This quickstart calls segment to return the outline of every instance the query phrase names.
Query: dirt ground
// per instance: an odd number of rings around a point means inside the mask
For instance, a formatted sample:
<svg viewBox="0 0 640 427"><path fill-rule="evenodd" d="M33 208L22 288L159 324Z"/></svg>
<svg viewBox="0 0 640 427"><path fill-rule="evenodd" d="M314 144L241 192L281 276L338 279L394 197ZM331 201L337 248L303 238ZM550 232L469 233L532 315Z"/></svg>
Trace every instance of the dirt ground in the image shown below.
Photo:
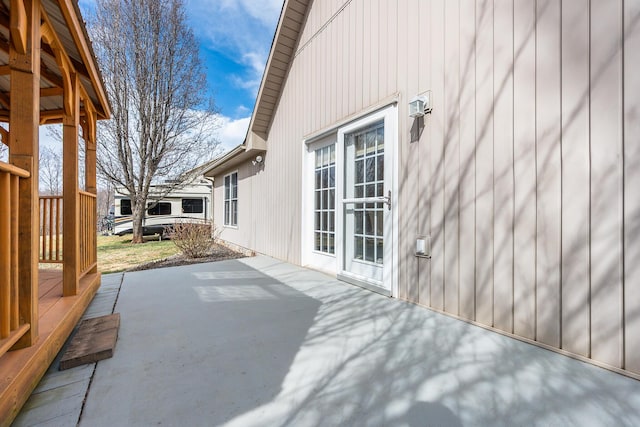
<svg viewBox="0 0 640 427"><path fill-rule="evenodd" d="M246 256L244 254L234 251L222 245L216 245L208 256L200 258L189 258L181 253L174 255L164 259L143 264L136 266L125 271L140 271L144 270L168 267L211 262L224 260L242 258Z"/></svg>

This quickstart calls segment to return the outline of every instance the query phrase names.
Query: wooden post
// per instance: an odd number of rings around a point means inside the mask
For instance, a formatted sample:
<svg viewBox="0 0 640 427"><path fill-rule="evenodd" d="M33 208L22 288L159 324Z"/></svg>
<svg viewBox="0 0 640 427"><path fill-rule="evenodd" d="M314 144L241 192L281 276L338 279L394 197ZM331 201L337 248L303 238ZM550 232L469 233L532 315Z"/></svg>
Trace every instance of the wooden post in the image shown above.
<svg viewBox="0 0 640 427"><path fill-rule="evenodd" d="M19 238L20 242L18 258L19 268L19 296L20 316L25 322L30 324L30 329L13 348L22 348L30 346L38 340L38 303L39 211L38 168L39 146L38 131L39 127L40 65L40 0L17 0L20 4L20 8L11 8L12 21L16 27L12 32L9 55L10 75L10 155L9 159L11 163L30 172L30 178L20 179L19 210ZM16 10L24 11L24 18L16 19L13 15ZM17 40L12 37L15 33L24 34L26 38Z"/></svg>
<svg viewBox="0 0 640 427"><path fill-rule="evenodd" d="M64 214L63 223L63 296L72 296L77 294L78 290L80 271L79 195L78 178L78 161L79 103L78 76L67 69L63 71L70 73L68 81L70 81L69 88L65 82L64 92L65 100L65 109L63 121L63 210Z"/></svg>
<svg viewBox="0 0 640 427"><path fill-rule="evenodd" d="M96 135L97 117L95 112L88 99L85 102L86 115L85 113L85 125L83 130L83 134L85 142L85 187L87 192L97 195L96 168L97 161L96 152ZM90 242L96 242L97 230L97 223L94 221L89 227L92 232ZM93 244L92 246L84 249L92 252L91 260L97 260L97 244ZM97 273L97 264L88 272L92 274ZM96 211L89 218L97 218ZM97 210L97 199L93 210Z"/></svg>

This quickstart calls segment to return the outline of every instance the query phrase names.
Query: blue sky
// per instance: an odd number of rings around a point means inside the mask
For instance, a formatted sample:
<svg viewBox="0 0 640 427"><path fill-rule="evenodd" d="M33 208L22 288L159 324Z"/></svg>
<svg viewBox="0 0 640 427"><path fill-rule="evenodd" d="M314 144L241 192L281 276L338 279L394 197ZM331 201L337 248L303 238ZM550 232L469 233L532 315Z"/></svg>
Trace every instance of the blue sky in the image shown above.
<svg viewBox="0 0 640 427"><path fill-rule="evenodd" d="M200 43L200 54L207 70L208 90L215 100L220 113L220 128L218 138L226 150L241 143L244 139L277 23L284 0L184 0L189 23ZM85 17L95 1L91 0L80 0L79 5Z"/></svg>

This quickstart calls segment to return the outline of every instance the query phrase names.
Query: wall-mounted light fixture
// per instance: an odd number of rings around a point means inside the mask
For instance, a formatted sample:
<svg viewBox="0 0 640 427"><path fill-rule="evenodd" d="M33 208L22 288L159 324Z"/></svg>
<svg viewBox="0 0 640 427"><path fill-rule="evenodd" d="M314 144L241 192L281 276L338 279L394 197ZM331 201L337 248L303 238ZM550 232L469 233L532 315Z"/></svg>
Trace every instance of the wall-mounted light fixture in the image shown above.
<svg viewBox="0 0 640 427"><path fill-rule="evenodd" d="M416 118L424 116L427 113L431 112L432 108L432 95L430 90L417 95L409 102L409 117Z"/></svg>
<svg viewBox="0 0 640 427"><path fill-rule="evenodd" d="M252 161L252 163L254 166L263 162L263 157L261 155L257 155L259 156L256 156L255 160Z"/></svg>
<svg viewBox="0 0 640 427"><path fill-rule="evenodd" d="M429 235L424 236L417 236L416 241L415 256L422 258L431 258L431 239Z"/></svg>

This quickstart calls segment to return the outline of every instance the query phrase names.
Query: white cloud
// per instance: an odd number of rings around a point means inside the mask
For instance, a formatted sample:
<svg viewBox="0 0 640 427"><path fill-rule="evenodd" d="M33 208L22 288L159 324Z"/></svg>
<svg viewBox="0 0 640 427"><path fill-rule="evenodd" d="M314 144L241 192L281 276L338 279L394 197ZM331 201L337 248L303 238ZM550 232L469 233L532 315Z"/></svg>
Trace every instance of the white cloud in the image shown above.
<svg viewBox="0 0 640 427"><path fill-rule="evenodd" d="M256 95L264 69L273 37L274 30L283 4L283 0L263 0L259 2L252 0L187 0L187 10L190 20L197 35L209 49L224 53L247 68L244 74L231 76L231 81L238 87L248 90L252 95Z"/></svg>
<svg viewBox="0 0 640 427"><path fill-rule="evenodd" d="M250 120L250 117L246 117L235 120L222 115L218 117L220 126L218 133L218 140L220 141L222 149L226 151L238 145L243 143L246 136Z"/></svg>

